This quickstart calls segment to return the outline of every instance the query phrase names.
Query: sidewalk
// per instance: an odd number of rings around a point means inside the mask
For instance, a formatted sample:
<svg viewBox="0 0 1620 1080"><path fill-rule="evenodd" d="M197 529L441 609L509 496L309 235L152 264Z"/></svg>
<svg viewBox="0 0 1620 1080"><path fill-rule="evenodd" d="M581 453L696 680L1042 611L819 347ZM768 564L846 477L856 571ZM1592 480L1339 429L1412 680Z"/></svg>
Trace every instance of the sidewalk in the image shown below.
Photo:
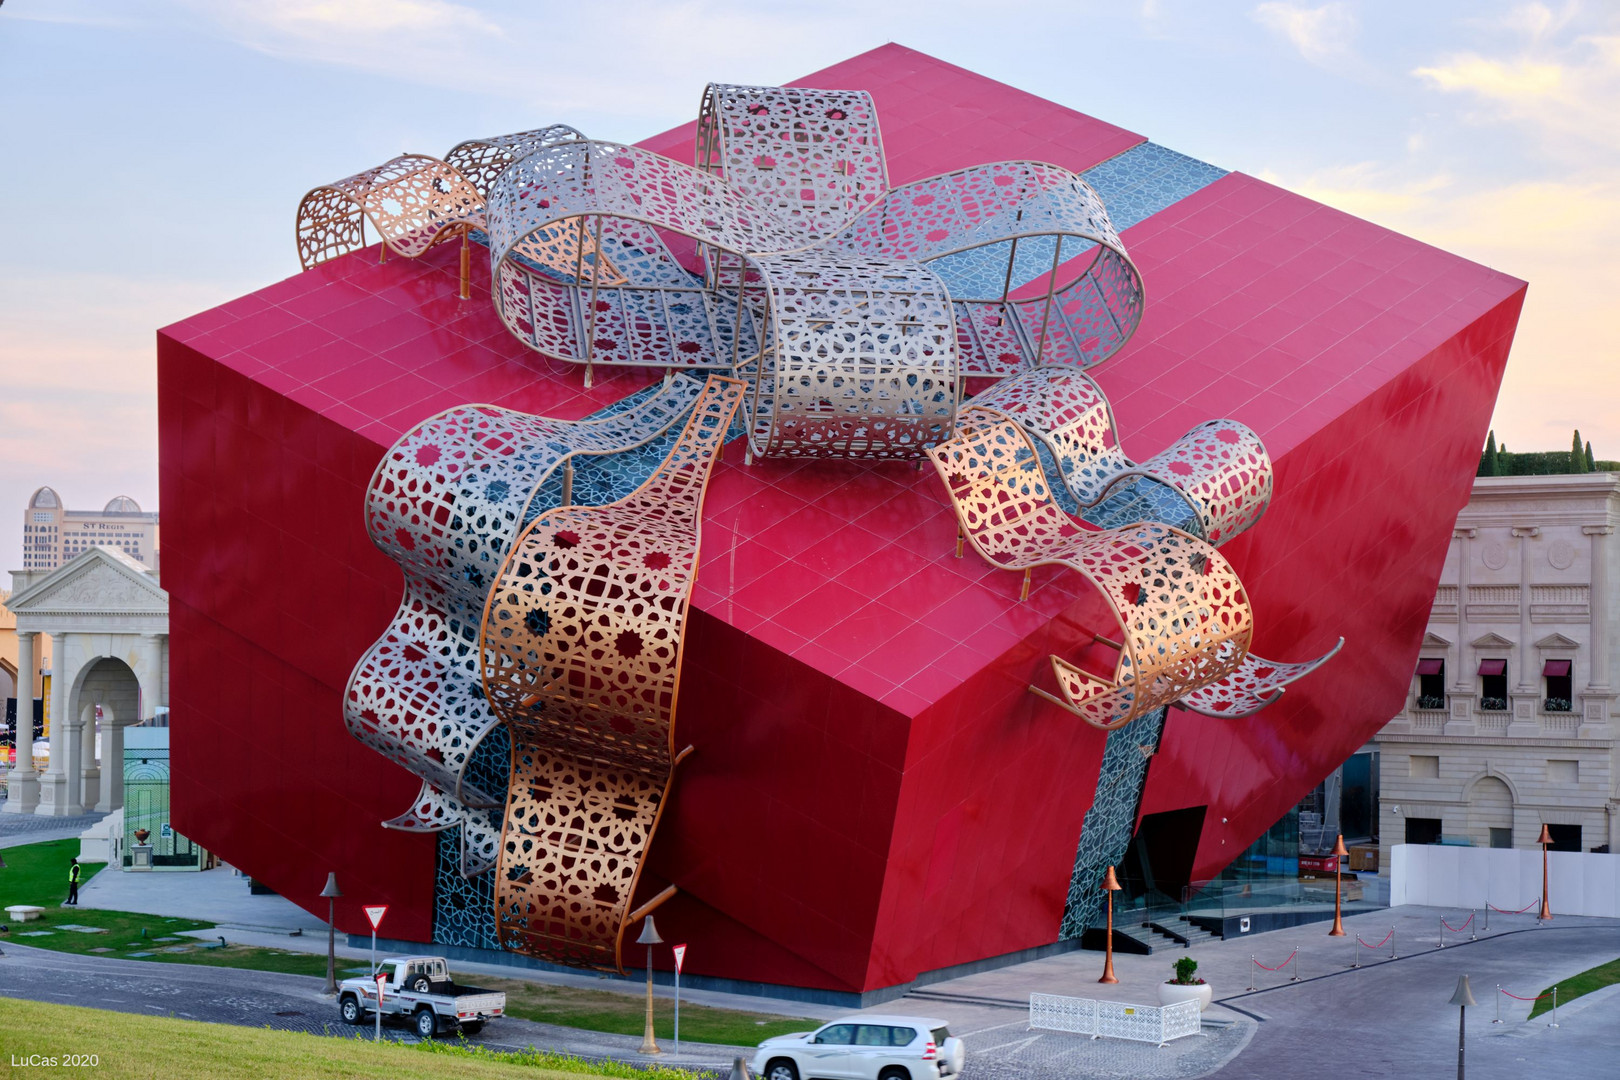
<svg viewBox="0 0 1620 1080"><path fill-rule="evenodd" d="M224 866L204 871L155 871L127 872L113 866L97 873L80 891L80 906L191 919L266 932L284 947L289 933L296 930L308 934L320 931L321 951L325 952L325 923L284 898L273 895L251 895L249 879Z"/></svg>

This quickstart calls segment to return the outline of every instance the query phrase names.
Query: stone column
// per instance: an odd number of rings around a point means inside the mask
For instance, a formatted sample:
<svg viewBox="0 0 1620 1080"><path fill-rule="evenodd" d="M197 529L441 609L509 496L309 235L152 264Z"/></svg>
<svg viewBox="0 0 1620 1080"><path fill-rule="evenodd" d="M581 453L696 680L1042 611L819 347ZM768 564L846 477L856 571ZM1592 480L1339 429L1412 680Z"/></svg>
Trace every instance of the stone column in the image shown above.
<svg viewBox="0 0 1620 1080"><path fill-rule="evenodd" d="M1535 681L1532 680L1533 653L1531 610L1532 585L1531 581L1532 559L1530 539L1540 535L1539 527L1513 527L1512 534L1520 540L1520 586L1519 673L1516 691L1521 694L1528 694L1536 691L1540 672L1535 672Z"/></svg>
<svg viewBox="0 0 1620 1080"><path fill-rule="evenodd" d="M1583 532L1590 537L1590 553L1591 575L1589 594L1590 637L1591 645L1588 667L1588 692L1605 695L1610 691L1609 672L1609 595L1607 587L1607 566L1608 536L1614 532L1613 526L1605 525L1583 526Z"/></svg>
<svg viewBox="0 0 1620 1080"><path fill-rule="evenodd" d="M140 638L139 651L141 670L136 671L142 699L137 720L143 722L154 717L156 709L163 705L162 696L163 675L162 670L162 636L154 633L143 633Z"/></svg>
<svg viewBox="0 0 1620 1080"><path fill-rule="evenodd" d="M99 786L100 772L96 746L99 725L94 704L85 704L81 710L81 766L79 776L80 805L86 813L94 811L99 798Z"/></svg>
<svg viewBox="0 0 1620 1080"><path fill-rule="evenodd" d="M1471 528L1459 529L1454 532L1458 545L1457 659L1452 668L1452 692L1471 702L1473 695L1474 677L1472 672L1467 671L1467 644L1470 639L1467 633L1467 611L1471 564L1471 539L1476 536L1477 530Z"/></svg>
<svg viewBox="0 0 1620 1080"><path fill-rule="evenodd" d="M120 722L118 716L104 720L102 731L102 743L100 787L96 811L109 813L121 808L123 804L123 780L124 730L127 725Z"/></svg>
<svg viewBox="0 0 1620 1080"><path fill-rule="evenodd" d="M36 632L18 632L18 655L16 749L15 765L8 780L8 796L2 810L8 813L33 813L39 804L39 783L36 775L32 752L33 742L32 722L34 699L34 681L37 671L34 653Z"/></svg>
<svg viewBox="0 0 1620 1080"><path fill-rule="evenodd" d="M47 705L50 723L49 742L49 762L41 781L41 800L36 812L43 815L66 816L72 799L67 778L78 773L78 722L66 714L64 699L66 695L63 667L68 650L66 633L52 634L52 683Z"/></svg>

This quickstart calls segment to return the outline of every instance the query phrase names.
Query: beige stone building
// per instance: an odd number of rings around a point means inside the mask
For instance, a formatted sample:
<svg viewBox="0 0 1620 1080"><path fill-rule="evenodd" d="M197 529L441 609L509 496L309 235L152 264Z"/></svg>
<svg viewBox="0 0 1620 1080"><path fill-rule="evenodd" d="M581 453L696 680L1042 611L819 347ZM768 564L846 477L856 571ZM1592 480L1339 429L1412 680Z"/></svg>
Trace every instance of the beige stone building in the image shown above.
<svg viewBox="0 0 1620 1080"><path fill-rule="evenodd" d="M143 512L134 499L124 495L113 498L100 512L67 510L59 494L49 487L42 487L34 492L24 513L23 544L23 570L28 573L48 572L57 568L93 547L103 547L118 551L155 570L159 568L159 514Z"/></svg>
<svg viewBox="0 0 1620 1080"><path fill-rule="evenodd" d="M49 646L51 680L46 692L42 682L20 681L17 697L18 716L31 715L35 693L48 692L50 724L48 764L35 761L29 740L18 740L16 764L7 777L7 797L0 812L68 816L119 809L123 804L123 731L132 724L167 724L168 686L168 598L155 573L117 548L93 546L54 571L13 571L13 591L6 603L15 620L19 671L40 671L44 644Z"/></svg>
<svg viewBox="0 0 1620 1080"><path fill-rule="evenodd" d="M1612 716L1616 694L1612 680L1620 617L1620 591L1614 578L1620 566L1620 476L1612 472L1570 475L1479 477L1453 534L1407 703L1374 740L1382 758L1379 807L1382 866L1387 869L1391 844L1447 842L1497 847L1533 847L1544 822L1550 828L1556 850L1620 850L1620 774Z"/></svg>

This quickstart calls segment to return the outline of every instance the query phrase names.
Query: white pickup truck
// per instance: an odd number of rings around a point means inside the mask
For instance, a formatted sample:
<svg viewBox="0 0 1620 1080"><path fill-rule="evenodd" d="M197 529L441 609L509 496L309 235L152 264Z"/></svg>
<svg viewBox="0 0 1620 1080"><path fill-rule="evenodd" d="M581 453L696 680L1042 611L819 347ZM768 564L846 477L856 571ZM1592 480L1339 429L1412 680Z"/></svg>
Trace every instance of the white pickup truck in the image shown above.
<svg viewBox="0 0 1620 1080"><path fill-rule="evenodd" d="M506 1001L505 993L455 985L443 957L415 956L384 959L377 969L387 975L378 1005L378 982L369 976L346 979L339 986L338 1003L342 1019L349 1024L364 1024L370 1015L393 1016L409 1020L421 1038L431 1038L440 1032L460 1031L472 1035L481 1030L487 1020L503 1015Z"/></svg>

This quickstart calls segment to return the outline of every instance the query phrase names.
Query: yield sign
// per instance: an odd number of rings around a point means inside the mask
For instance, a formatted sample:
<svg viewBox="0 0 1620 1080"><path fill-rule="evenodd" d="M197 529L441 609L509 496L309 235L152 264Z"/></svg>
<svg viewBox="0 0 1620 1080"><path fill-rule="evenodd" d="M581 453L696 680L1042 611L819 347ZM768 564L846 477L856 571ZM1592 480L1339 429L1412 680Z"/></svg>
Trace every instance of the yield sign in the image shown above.
<svg viewBox="0 0 1620 1080"><path fill-rule="evenodd" d="M675 969L678 974L681 971L687 946L684 944L673 946Z"/></svg>
<svg viewBox="0 0 1620 1080"><path fill-rule="evenodd" d="M366 916L370 922L373 932L377 929L388 909L388 905L378 905L376 906L367 906L363 909Z"/></svg>

